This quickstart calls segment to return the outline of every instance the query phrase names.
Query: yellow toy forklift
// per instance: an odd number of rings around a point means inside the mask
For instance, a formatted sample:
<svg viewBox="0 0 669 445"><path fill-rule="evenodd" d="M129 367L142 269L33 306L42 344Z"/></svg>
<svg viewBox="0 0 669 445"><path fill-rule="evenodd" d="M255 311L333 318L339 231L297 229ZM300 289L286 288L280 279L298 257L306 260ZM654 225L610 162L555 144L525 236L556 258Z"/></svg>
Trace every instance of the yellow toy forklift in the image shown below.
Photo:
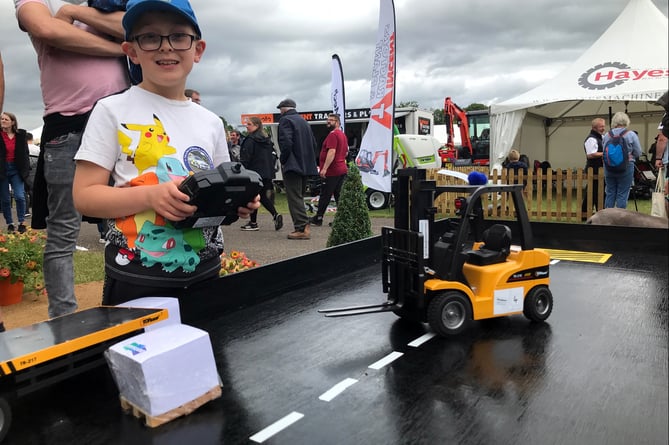
<svg viewBox="0 0 669 445"><path fill-rule="evenodd" d="M548 318L553 309L553 298L549 288L549 255L543 250L534 248L530 223L522 196L523 185L459 185L437 186L435 181L425 180L425 169L401 169L394 184L396 204L394 228L384 227L382 231L382 269L383 291L388 294L388 299L384 304L319 310L329 317L346 316L391 311L402 318L418 322L427 322L436 333L443 336L457 334L465 330L470 320L480 320L523 313L531 321L542 322ZM486 224L482 198L497 193L501 202L513 202L516 221L505 221ZM456 217L435 222L436 208L433 201L443 192L455 197ZM512 233L510 224L517 233Z"/></svg>

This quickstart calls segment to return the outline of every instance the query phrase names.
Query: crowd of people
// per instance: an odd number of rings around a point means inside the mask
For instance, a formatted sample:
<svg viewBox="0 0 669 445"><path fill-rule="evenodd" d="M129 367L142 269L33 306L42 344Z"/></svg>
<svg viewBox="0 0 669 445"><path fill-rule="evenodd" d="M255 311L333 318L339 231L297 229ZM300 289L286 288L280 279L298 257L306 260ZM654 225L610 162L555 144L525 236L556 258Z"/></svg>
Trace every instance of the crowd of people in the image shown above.
<svg viewBox="0 0 669 445"><path fill-rule="evenodd" d="M635 179L635 165L645 153L637 132L629 130L631 122L630 117L624 112L616 112L611 119L610 130L606 130L606 122L604 118L596 118L591 121L591 129L584 141L583 146L586 162L584 168L586 175L591 168L593 176L592 186L586 187L581 207L584 222L590 211L596 211L606 208L617 208L626 209ZM655 138L655 142L648 152L651 157L651 164L659 175L666 175L667 159L667 154L665 149L667 138L663 133L663 127L662 122L658 128L658 133ZM521 170L524 177L528 175L528 158L512 148L502 166L513 171L516 177ZM613 141L619 142L621 137L625 141L620 141L625 147L626 158L621 167L615 168L605 162L607 146ZM600 202L599 185L600 170L603 170L604 188L603 198ZM667 93L657 103L666 108L663 101ZM664 195L669 193L666 189Z"/></svg>

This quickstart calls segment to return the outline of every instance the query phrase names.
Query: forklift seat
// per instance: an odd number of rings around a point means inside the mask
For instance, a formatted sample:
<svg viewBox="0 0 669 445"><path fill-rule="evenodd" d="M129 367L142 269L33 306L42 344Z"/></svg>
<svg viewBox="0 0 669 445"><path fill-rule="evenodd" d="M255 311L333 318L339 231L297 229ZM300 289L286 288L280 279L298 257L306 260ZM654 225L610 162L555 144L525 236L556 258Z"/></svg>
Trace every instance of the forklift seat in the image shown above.
<svg viewBox="0 0 669 445"><path fill-rule="evenodd" d="M483 232L483 244L480 249L467 251L467 262L475 265L482 266L504 262L509 255L512 238L510 227L500 224L495 224Z"/></svg>

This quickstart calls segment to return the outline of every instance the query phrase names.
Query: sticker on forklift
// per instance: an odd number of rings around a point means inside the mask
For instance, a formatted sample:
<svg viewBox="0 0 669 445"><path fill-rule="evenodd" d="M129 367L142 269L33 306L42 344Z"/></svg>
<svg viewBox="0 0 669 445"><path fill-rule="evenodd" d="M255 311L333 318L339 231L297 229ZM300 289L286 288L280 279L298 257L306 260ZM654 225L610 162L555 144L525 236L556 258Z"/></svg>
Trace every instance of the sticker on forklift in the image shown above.
<svg viewBox="0 0 669 445"><path fill-rule="evenodd" d="M521 287L499 290L494 291L494 315L498 315L517 312L522 312L523 308L523 302L524 288Z"/></svg>
<svg viewBox="0 0 669 445"><path fill-rule="evenodd" d="M612 254L606 253L591 252L547 249L541 249L549 254L551 259L555 259L562 260L580 262L587 262L603 264L612 256Z"/></svg>
<svg viewBox="0 0 669 445"><path fill-rule="evenodd" d="M429 242L430 238L429 229L429 221L424 219L419 220L419 230L423 235L423 259L429 259Z"/></svg>

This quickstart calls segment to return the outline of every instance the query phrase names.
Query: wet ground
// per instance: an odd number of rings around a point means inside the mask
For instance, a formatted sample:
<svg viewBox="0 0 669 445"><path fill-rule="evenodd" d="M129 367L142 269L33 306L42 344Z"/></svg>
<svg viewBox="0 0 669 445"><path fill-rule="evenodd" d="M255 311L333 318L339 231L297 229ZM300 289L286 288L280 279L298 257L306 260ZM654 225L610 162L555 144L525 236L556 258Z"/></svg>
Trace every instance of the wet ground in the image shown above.
<svg viewBox="0 0 669 445"><path fill-rule="evenodd" d="M116 387L104 368L18 400L14 407L14 423L4 443L27 444L238 444L253 443L286 444L528 444L533 443L594 444L666 444L668 440L668 315L667 256L638 252L615 253L605 264L559 261L551 266L551 288L555 301L554 311L545 324L533 324L520 315L474 323L466 333L450 340L431 336L428 326L406 323L390 313L331 319L317 313L317 309L383 302L379 264L322 283L277 295L273 299L197 324L210 333L223 385L223 396L183 418L152 430L121 411Z"/></svg>

